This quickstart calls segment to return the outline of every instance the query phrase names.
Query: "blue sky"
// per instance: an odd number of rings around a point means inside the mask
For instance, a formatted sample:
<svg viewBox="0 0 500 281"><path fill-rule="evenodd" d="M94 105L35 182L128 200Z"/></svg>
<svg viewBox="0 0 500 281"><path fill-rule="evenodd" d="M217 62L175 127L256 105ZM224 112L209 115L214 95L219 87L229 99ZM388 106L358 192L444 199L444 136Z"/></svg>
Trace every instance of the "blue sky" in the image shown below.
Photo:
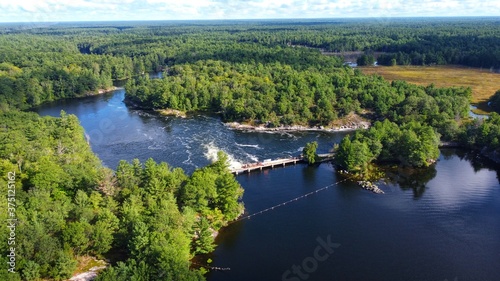
<svg viewBox="0 0 500 281"><path fill-rule="evenodd" d="M251 19L274 18L329 18L366 17L385 18L389 17L454 16L500 16L500 1L464 0L321 0L253 0L247 1L237 0L94 0L0 0L0 22L43 22L122 20L175 20L198 19Z"/></svg>

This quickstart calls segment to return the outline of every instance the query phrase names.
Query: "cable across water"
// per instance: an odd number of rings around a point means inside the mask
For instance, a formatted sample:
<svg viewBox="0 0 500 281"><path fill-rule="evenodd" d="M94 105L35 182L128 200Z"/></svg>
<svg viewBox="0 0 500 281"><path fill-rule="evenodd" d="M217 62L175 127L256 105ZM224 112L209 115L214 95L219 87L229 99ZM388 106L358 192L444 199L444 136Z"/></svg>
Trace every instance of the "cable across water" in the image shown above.
<svg viewBox="0 0 500 281"><path fill-rule="evenodd" d="M274 209L299 200L311 195L325 190L329 188L337 185L342 182L346 181L348 179L344 179L342 180L334 183L318 189L314 191L305 194L289 200L273 206L251 214L246 216L240 217L240 218L229 223L230 224L247 219L249 219L253 216L259 215L269 211L274 210Z"/></svg>
<svg viewBox="0 0 500 281"><path fill-rule="evenodd" d="M253 216L259 215L269 211L274 210L274 209L299 200L307 197L311 195L325 190L329 188L337 185L342 182L346 181L348 179L344 179L342 180L334 183L323 187L316 190L297 197L281 203L246 216L240 217L240 218L229 223L230 224L247 219L249 219ZM203 265L198 263L192 262L193 264L204 267L211 270L226 271L231 269L227 267L216 267L207 265Z"/></svg>

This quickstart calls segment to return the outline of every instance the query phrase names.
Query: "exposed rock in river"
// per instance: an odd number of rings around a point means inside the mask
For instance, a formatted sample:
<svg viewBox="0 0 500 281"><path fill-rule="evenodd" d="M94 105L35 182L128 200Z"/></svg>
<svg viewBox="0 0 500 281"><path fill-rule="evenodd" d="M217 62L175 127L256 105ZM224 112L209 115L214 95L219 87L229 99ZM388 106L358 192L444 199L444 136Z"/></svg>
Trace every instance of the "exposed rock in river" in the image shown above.
<svg viewBox="0 0 500 281"><path fill-rule="evenodd" d="M370 127L370 123L368 122L351 123L337 127L330 127L318 126L310 127L298 125L294 125L274 127L269 127L264 125L260 125L256 126L248 124L244 124L236 122L230 122L225 124L232 129L248 131L261 131L270 132L277 131L275 132L284 131L321 131L330 132L353 131L359 129L366 129Z"/></svg>
<svg viewBox="0 0 500 281"><path fill-rule="evenodd" d="M365 189L373 192L379 194L384 194L384 192L380 189L379 189L377 185L371 182L367 181L358 181L358 183L361 187Z"/></svg>

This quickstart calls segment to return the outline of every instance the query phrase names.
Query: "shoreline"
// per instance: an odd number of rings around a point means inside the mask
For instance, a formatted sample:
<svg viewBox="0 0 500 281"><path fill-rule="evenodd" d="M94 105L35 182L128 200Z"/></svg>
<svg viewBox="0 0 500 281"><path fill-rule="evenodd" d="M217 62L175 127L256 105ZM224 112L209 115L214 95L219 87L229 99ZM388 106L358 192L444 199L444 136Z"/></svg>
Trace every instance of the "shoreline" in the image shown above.
<svg viewBox="0 0 500 281"><path fill-rule="evenodd" d="M117 90L121 88L120 87L112 86L111 88L103 89L97 89L97 92L89 92L85 93L85 97L89 96L93 96L100 95L112 92Z"/></svg>
<svg viewBox="0 0 500 281"><path fill-rule="evenodd" d="M154 109L154 111L164 116L174 116L180 118L187 118L187 113L183 111L172 109Z"/></svg>
<svg viewBox="0 0 500 281"><path fill-rule="evenodd" d="M300 125L296 125L282 126L271 128L264 125L258 125L258 126L236 122L229 122L223 124L233 130L245 131L266 132L300 132L304 131L329 132L346 132L355 131L359 129L367 129L371 126L370 122L362 121L364 122L357 122L335 127L331 127L317 126L312 127Z"/></svg>

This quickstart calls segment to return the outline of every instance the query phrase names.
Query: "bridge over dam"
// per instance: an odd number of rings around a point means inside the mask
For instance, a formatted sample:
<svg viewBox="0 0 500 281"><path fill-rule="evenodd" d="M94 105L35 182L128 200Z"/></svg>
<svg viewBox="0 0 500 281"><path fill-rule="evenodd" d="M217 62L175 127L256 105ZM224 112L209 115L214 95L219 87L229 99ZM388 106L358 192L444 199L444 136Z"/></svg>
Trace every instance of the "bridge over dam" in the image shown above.
<svg viewBox="0 0 500 281"><path fill-rule="evenodd" d="M231 171L232 173L237 175L241 173L245 173L245 172L249 173L253 171L258 170L262 171L263 169L267 169L277 167L284 167L287 165L301 163L307 163L307 160L300 156L297 157L293 157L276 159L275 160L269 159L259 162L244 164L238 168L232 168ZM327 154L318 154L318 163L330 161L334 158L334 153L329 153Z"/></svg>

